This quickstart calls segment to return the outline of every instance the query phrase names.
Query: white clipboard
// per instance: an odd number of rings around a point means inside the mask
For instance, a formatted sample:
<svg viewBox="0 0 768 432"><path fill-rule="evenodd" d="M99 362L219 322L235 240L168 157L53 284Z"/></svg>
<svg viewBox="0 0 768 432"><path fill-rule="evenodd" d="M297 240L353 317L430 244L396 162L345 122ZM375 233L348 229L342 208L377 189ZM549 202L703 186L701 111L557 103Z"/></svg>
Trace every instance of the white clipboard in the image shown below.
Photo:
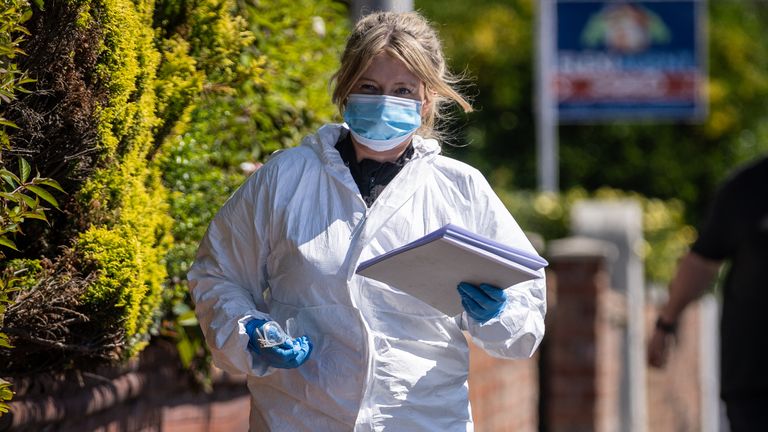
<svg viewBox="0 0 768 432"><path fill-rule="evenodd" d="M415 241L359 264L356 273L389 285L413 296L450 316L455 316L464 310L456 287L462 281L474 284L486 283L504 289L519 283L543 277L539 270L549 263L536 254L501 244L450 224Z"/></svg>

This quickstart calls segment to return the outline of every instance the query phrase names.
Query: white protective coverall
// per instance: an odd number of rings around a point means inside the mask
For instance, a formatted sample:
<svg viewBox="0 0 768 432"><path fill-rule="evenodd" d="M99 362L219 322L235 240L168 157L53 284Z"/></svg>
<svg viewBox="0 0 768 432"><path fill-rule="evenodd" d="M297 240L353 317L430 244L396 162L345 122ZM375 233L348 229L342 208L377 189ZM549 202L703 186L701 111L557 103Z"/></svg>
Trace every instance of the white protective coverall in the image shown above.
<svg viewBox="0 0 768 432"><path fill-rule="evenodd" d="M451 318L397 289L355 274L358 263L403 245L450 223L513 246L534 252L525 235L477 169L441 155L437 141L413 136L414 155L371 206L367 208L351 175L334 146L344 125L328 124L303 140L302 145L276 154L238 189L211 222L188 277L197 315L216 365L231 373L245 373L252 396L251 431L470 431L474 429L468 398L468 346L462 330L468 331L473 341L493 356L505 358L531 357L544 334L545 284L544 278L509 287L507 306L500 316L480 325L465 314ZM273 319L284 325L292 317L298 326L293 336L308 335L315 346L308 361L296 369L272 369L249 351L245 324L250 318Z"/></svg>

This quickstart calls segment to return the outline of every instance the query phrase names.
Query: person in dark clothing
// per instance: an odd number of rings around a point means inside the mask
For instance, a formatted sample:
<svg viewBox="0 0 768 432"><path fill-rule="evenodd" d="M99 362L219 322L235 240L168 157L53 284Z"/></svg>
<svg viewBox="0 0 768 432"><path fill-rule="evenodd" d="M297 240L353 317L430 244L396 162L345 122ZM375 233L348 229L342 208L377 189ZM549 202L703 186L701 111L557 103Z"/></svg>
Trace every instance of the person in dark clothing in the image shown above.
<svg viewBox="0 0 768 432"><path fill-rule="evenodd" d="M650 366L661 367L665 365L678 320L684 309L710 287L724 263L728 264L724 283L721 325L721 397L725 403L731 428L733 432L768 430L768 338L761 332L768 328L768 212L768 156L741 168L727 179L719 188L709 214L689 252L680 261L675 275L669 286L669 300L661 310L648 349Z"/></svg>

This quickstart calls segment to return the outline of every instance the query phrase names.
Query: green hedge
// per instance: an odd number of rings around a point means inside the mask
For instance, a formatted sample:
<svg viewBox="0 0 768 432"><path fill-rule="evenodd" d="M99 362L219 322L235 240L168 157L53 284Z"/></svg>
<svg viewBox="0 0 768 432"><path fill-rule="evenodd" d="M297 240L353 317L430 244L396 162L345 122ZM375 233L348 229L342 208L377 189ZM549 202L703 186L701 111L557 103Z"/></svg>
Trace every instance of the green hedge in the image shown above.
<svg viewBox="0 0 768 432"><path fill-rule="evenodd" d="M349 26L344 5L330 0L276 1L240 4L238 12L246 21L253 40L233 68L250 71L253 79L233 83L232 87L214 87L207 89L199 107L191 113L188 130L174 137L163 155L161 163L164 181L170 191L174 243L168 254L168 271L173 289L166 291L167 319L163 330L177 338L180 353L185 364L205 366L206 355L187 291L185 279L198 245L208 224L219 208L249 174L248 166L259 166L274 150L297 145L302 137L327 121L338 120L335 107L331 104L328 86L331 74L335 71Z"/></svg>
<svg viewBox="0 0 768 432"><path fill-rule="evenodd" d="M19 132L9 133L12 152L33 154L32 165L53 171L69 193L60 195L63 210L52 217L50 225L33 225L13 258L25 258L29 264L45 261L40 277L15 294L13 310L4 317L15 349L0 351L0 363L7 359L7 372L51 369L131 358L146 345L163 314L163 292L167 285L166 256L172 244L169 190L163 184L160 160L165 146L186 129L191 113L206 88L253 79L252 71L235 66L252 38L242 17L236 15L234 0L203 0L193 5L181 1L117 0L71 0L37 6L30 21L30 38L23 48L31 54L27 65L31 75L38 78L38 88L11 105L8 118L20 125ZM50 304L39 304L40 293L50 293ZM52 145L59 135L69 138L58 146Z"/></svg>
<svg viewBox="0 0 768 432"><path fill-rule="evenodd" d="M206 366L206 353L192 315L184 278L205 228L219 207L247 175L240 167L243 162L258 163L274 150L298 144L301 137L336 115L327 86L348 30L345 5L331 1L301 1L236 2L232 0L203 0L193 3L176 0L70 0L30 6L22 0L3 0L26 6L24 19L29 19L29 40L16 29L10 39L31 55L19 68L37 80L36 88L9 104L0 115L20 128L2 130L12 148L3 150L4 161L17 154L29 156L32 167L58 180L65 191L54 193L62 211L48 212L49 222L25 224L26 236L15 236L19 247L0 263L4 282L17 288L3 303L12 305L1 319L14 349L0 349L0 375L73 367L87 368L96 363L129 359L139 353L154 334L175 337L186 365ZM7 13L0 15L3 25L11 18Z"/></svg>

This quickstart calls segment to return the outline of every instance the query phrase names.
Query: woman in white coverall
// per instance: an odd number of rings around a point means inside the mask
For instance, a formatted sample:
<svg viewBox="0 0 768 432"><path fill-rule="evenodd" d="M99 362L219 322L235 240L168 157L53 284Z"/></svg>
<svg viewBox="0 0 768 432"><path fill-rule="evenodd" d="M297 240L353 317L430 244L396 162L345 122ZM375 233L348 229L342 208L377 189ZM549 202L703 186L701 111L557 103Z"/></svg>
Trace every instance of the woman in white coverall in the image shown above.
<svg viewBox="0 0 768 432"><path fill-rule="evenodd" d="M252 400L250 431L470 431L474 428L468 398L468 345L462 330L491 355L503 358L530 357L544 335L545 287L544 278L515 285L503 291L461 283L456 292L467 311L450 317L391 286L354 274L358 263L415 240L450 223L511 246L534 252L523 232L478 171L465 164L442 156L432 128L444 103L456 102L467 112L472 108L452 87L436 33L418 13L383 13L370 14L357 23L348 41L335 82L333 100L343 113L345 124L326 124L296 147L276 154L247 180L221 209L208 228L188 278L198 317L216 365L228 372L247 374ZM285 326L289 320L295 325L286 341L273 346L263 342L278 333L271 320Z"/></svg>

